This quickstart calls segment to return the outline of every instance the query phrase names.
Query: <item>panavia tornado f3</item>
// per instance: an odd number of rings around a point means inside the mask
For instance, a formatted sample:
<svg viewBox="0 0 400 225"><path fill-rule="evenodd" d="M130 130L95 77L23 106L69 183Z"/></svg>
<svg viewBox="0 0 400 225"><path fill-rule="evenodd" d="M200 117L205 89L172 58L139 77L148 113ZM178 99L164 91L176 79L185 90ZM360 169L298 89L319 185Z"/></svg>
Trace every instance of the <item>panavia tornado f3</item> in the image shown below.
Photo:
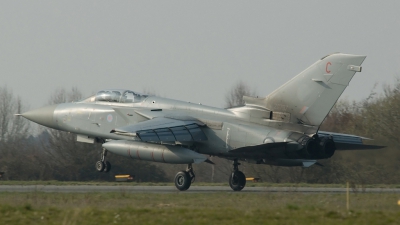
<svg viewBox="0 0 400 225"><path fill-rule="evenodd" d="M181 191L187 190L194 179L192 164L204 162L213 163L207 156L222 157L233 161L233 169L229 179L229 185L235 191L240 191L245 187L246 177L239 169L240 161L281 166L297 166L308 167L314 164L319 164L317 160L332 157L336 150L373 149L382 147L363 144L363 137L358 136L320 131L319 127L357 71L361 72L361 65L366 56L337 53L325 56L264 98L244 96L245 106L224 109L159 97L140 94L132 90L112 89L103 90L83 101L48 106L20 114L25 118L47 127L77 134L77 141L91 143L102 143L103 151L100 159L96 164L96 169L100 172L108 172L111 168L110 162L106 161L107 151L135 159L176 164L187 164L187 169L176 174L175 179L175 187Z"/></svg>

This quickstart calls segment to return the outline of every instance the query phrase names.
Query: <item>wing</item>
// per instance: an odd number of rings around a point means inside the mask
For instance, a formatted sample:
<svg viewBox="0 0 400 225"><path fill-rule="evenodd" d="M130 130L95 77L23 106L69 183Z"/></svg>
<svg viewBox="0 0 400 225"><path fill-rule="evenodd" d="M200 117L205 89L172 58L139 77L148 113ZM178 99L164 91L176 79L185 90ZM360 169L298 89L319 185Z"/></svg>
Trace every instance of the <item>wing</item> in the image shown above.
<svg viewBox="0 0 400 225"><path fill-rule="evenodd" d="M177 117L173 118L165 117L158 117L146 121L114 129L110 132L121 135L139 137L142 141L149 142L163 143L176 144L180 144L184 142L195 142L206 141L207 137L200 128L201 126L205 126L205 124L192 117Z"/></svg>
<svg viewBox="0 0 400 225"><path fill-rule="evenodd" d="M326 137L330 136L332 137L336 147L336 150L363 150L380 149L385 147L387 146L368 145L364 144L362 140L371 140L371 139L364 137L346 134L329 132L322 131L318 131L318 133L317 133L319 137Z"/></svg>

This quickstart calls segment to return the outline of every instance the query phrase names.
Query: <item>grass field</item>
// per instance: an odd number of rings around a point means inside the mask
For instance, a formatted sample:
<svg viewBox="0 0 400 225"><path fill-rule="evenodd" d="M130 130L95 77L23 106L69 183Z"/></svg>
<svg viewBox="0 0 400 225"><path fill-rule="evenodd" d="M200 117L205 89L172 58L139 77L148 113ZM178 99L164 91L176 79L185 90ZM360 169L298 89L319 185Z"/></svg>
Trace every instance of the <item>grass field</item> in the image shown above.
<svg viewBox="0 0 400 225"><path fill-rule="evenodd" d="M0 181L0 185L77 185L114 186L174 186L174 183L162 182L153 183L147 182L117 182L95 181L89 181L85 182L83 181L57 181L53 180L47 181L15 181L3 180L5 181ZM346 184L321 184L299 183L279 183L257 182L251 182L247 181L246 187L316 187L345 188ZM400 184L366 184L364 185L356 184L355 187L360 189L363 188L400 188ZM228 181L225 183L210 183L194 182L191 186L229 186Z"/></svg>
<svg viewBox="0 0 400 225"><path fill-rule="evenodd" d="M305 194L292 192L286 193L242 193L234 192L208 193L172 193L158 194L138 193L132 194L121 191L113 193L44 193L40 192L20 193L0 193L0 224L153 224L400 224L400 207L396 204L400 198L400 194L386 193L351 193L350 198L350 211L346 211L346 194L312 193Z"/></svg>

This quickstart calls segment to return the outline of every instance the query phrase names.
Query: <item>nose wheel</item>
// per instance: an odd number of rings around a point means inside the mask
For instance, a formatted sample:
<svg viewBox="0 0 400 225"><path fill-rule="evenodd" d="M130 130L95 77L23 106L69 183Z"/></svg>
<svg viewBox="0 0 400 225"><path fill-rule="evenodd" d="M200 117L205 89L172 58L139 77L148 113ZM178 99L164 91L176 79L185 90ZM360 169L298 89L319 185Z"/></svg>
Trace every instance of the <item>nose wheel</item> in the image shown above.
<svg viewBox="0 0 400 225"><path fill-rule="evenodd" d="M100 161L97 161L95 166L97 171L100 172L106 172L106 173L110 171L111 167L111 163L109 161L105 161L106 155L107 155L107 151L104 147L102 152Z"/></svg>
<svg viewBox="0 0 400 225"><path fill-rule="evenodd" d="M233 191L240 191L245 187L246 183L246 178L243 172L239 171L238 167L240 164L236 158L233 163L233 170L229 178L229 184Z"/></svg>
<svg viewBox="0 0 400 225"><path fill-rule="evenodd" d="M178 190L183 191L187 190L195 180L195 175L192 166L192 164L188 164L186 171L181 171L176 174L175 179L175 185Z"/></svg>

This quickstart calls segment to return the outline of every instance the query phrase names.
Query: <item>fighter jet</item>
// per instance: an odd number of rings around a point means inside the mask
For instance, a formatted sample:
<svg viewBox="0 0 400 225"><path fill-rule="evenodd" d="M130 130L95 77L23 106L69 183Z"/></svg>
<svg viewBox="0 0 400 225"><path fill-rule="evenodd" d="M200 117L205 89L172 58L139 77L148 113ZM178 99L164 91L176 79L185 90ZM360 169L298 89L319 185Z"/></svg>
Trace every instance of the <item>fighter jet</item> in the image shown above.
<svg viewBox="0 0 400 225"><path fill-rule="evenodd" d="M318 164L317 160L331 158L337 150L372 149L381 147L362 144L365 138L353 135L325 132L319 130L321 124L351 80L356 72L361 72L361 65L367 56L333 53L322 58L264 98L244 96L245 105L226 109L142 94L135 91L119 89L107 89L78 102L53 105L26 112L21 115L29 120L50 128L77 134L77 141L89 143L102 143L102 155L94 167L100 172L109 172L112 164L106 160L107 151L134 159L175 164L187 164L187 169L177 173L174 180L176 188L181 191L188 190L195 177L192 164L204 162L212 163L208 156L222 157L233 161L233 168L229 178L229 185L235 191L240 191L245 187L246 177L239 169L240 161L281 166L297 166L308 167L314 164Z"/></svg>

